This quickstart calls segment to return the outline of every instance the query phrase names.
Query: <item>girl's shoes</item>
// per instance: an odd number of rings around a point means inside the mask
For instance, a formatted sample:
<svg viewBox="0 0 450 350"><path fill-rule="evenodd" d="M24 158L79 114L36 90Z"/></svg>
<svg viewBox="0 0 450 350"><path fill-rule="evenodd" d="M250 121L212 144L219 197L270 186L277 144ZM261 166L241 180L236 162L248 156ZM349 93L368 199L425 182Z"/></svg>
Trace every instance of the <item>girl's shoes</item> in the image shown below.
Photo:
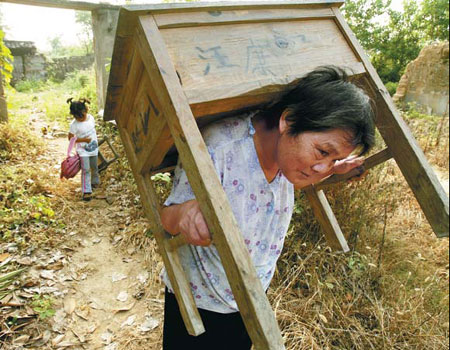
<svg viewBox="0 0 450 350"><path fill-rule="evenodd" d="M92 193L84 193L82 198L84 202L85 201L90 201L92 198Z"/></svg>

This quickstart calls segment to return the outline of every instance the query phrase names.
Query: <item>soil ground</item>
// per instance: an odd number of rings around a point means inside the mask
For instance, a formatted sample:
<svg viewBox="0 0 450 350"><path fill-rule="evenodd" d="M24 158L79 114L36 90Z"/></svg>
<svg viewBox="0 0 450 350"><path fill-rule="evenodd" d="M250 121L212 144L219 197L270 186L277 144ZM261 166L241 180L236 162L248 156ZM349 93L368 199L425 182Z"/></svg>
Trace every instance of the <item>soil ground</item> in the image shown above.
<svg viewBox="0 0 450 350"><path fill-rule="evenodd" d="M159 349L160 327L162 319L162 300L158 298L147 298L146 293L150 276L147 270L143 253L121 244L125 236L121 231L125 214L115 202L114 194L109 193L103 185L94 192L94 199L89 202L81 201L80 174L73 179L57 185L67 191L66 210L72 214L67 217L66 227L67 235L61 245L49 251L44 249L34 253L32 259L39 262L38 268L30 271L40 282L37 288L52 293L56 314L45 324L49 328L42 331L42 338L30 346L37 345L39 349L53 348L88 349L105 349L109 350L122 349L135 340L147 340L146 349ZM48 150L43 160L44 164L58 175L60 161L65 158L68 142L65 136L57 137L42 134L43 121L35 114L31 123L36 133L44 138Z"/></svg>

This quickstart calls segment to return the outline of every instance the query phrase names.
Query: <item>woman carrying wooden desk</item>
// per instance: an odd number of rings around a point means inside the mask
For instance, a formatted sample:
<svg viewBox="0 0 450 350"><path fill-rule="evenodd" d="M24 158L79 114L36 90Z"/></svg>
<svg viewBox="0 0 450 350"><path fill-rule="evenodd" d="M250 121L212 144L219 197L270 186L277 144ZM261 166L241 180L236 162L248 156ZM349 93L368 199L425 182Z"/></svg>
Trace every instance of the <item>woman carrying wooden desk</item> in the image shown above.
<svg viewBox="0 0 450 350"><path fill-rule="evenodd" d="M370 99L363 91L348 81L344 71L336 67L321 67L310 73L280 99L261 110L217 122L207 127L202 133L217 172L230 203L256 270L264 289L268 288L276 268L276 263L281 253L294 206L294 188L302 188L317 182L330 175L345 173L363 164L362 156L373 146L375 129ZM164 350L203 349L249 350L252 344L241 318L218 253L213 243L207 226L181 164L176 167L173 189L161 214L163 226L171 234L182 234L190 244L179 248L179 254L207 332L196 338L187 333L168 279L164 272L163 279L167 287L163 346Z"/></svg>

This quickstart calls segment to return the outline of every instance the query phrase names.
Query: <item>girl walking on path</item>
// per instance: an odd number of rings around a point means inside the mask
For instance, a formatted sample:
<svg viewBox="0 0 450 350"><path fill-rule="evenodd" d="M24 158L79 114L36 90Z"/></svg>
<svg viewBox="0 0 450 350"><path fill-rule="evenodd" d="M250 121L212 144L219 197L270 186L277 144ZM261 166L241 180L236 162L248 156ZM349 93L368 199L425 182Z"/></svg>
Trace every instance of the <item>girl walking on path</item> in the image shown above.
<svg viewBox="0 0 450 350"><path fill-rule="evenodd" d="M69 141L72 137L76 137L76 150L81 160L81 168L82 172L81 176L82 188L82 199L88 201L92 199L92 188L97 187L100 183L98 168L98 141L95 126L95 120L93 116L88 113L88 108L87 104L91 103L88 100L84 99L74 101L73 98L69 98L66 102L70 104L70 114L73 115L74 119L70 125L68 137Z"/></svg>

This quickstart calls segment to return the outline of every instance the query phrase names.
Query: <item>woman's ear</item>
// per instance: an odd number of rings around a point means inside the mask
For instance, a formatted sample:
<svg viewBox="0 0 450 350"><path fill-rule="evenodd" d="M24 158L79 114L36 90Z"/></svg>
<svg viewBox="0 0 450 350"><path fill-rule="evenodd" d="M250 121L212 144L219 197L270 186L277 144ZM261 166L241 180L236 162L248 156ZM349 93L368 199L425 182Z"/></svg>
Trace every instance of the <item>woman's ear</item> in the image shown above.
<svg viewBox="0 0 450 350"><path fill-rule="evenodd" d="M288 111L287 109L282 112L279 122L279 130L280 134L284 134L282 133L287 132L289 126L287 121L286 118L289 113L289 109Z"/></svg>

